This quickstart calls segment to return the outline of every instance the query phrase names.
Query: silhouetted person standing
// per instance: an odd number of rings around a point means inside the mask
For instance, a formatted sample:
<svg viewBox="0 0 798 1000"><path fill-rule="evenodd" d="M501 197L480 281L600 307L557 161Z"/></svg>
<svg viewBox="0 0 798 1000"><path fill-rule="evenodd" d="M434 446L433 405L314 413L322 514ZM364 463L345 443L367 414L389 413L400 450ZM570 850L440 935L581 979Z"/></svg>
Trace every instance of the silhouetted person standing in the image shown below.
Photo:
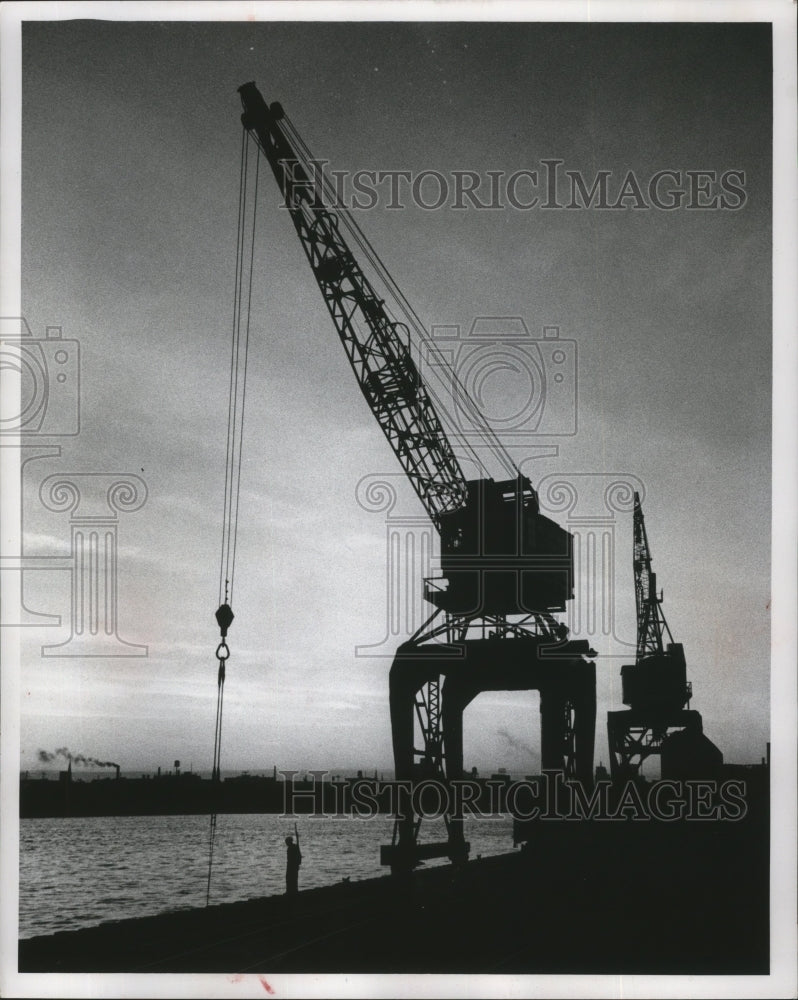
<svg viewBox="0 0 798 1000"><path fill-rule="evenodd" d="M290 836L286 837L285 842L287 847L286 868L286 895L295 895L298 890L298 873L302 858L301 852L299 846L299 837L297 831L296 838L297 842L294 844L294 838Z"/></svg>

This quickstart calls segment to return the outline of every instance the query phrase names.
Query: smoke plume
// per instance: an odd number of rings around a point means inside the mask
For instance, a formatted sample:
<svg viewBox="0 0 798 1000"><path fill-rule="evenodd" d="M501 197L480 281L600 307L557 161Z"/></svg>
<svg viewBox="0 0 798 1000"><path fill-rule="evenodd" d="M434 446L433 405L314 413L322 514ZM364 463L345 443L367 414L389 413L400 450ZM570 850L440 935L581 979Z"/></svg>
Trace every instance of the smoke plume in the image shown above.
<svg viewBox="0 0 798 1000"><path fill-rule="evenodd" d="M91 766L103 768L109 767L114 768L119 766L115 762L107 761L102 761L97 758L79 753L73 753L66 747L56 748L54 754L40 748L38 752L38 760L42 763L50 763L59 758L69 761L78 766Z"/></svg>
<svg viewBox="0 0 798 1000"><path fill-rule="evenodd" d="M523 751L532 757L537 758L538 754L536 750L532 748L529 744L514 737L505 729L501 729L497 731L498 735L505 739L510 747Z"/></svg>

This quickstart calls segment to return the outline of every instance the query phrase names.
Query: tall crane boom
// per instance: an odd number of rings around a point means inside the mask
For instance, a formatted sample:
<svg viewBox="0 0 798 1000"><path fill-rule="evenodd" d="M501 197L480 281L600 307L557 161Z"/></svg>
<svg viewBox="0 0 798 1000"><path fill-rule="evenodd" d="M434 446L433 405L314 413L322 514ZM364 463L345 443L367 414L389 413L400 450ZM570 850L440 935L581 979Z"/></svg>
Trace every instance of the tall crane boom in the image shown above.
<svg viewBox="0 0 798 1000"><path fill-rule="evenodd" d="M257 142L271 168L325 302L365 398L441 537L441 566L444 576L424 590L427 601L448 614L545 614L562 610L573 595L572 536L540 513L536 492L504 453L504 464L513 477L497 483L490 479L466 480L412 356L407 325L393 319L352 253L342 233L337 215L325 205L319 183L308 173L311 161L299 140L278 102L268 105L253 82L239 87L243 107L242 124Z"/></svg>
<svg viewBox="0 0 798 1000"><path fill-rule="evenodd" d="M690 687L686 679L686 663L682 644L674 642L662 608L662 599L656 593L656 576L651 567L652 561L639 494L635 492L633 518L633 564L637 617L637 648L635 664L622 666L623 701L634 709L656 715L680 710L690 698ZM663 642L666 635L669 642Z"/></svg>
<svg viewBox="0 0 798 1000"><path fill-rule="evenodd" d="M282 127L284 113L279 103L267 104L253 82L239 87L243 107L242 124L254 135L271 168L306 255L363 394L432 521L439 527L441 515L458 510L466 502L466 480L409 350L409 331L404 324L390 319L380 299L349 248L341 232L337 216L326 208L316 185Z"/></svg>
<svg viewBox="0 0 798 1000"><path fill-rule="evenodd" d="M635 491L634 498L633 525L633 566L635 586L637 621L637 661L648 655L662 655L664 651L663 637L665 633L672 644L673 639L662 609L662 599L657 597L656 576L651 567L652 561L639 494Z"/></svg>

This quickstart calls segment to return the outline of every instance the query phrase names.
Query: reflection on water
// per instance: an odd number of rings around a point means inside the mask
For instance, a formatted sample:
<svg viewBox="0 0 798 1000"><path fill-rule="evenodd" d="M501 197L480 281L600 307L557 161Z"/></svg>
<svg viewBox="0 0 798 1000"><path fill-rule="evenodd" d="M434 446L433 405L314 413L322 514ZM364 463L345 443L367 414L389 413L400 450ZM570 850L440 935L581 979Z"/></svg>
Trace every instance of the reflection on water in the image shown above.
<svg viewBox="0 0 798 1000"><path fill-rule="evenodd" d="M26 819L20 821L20 938L123 919L206 905L209 818L205 816L153 816ZM284 892L285 836L293 832L293 823L276 815L219 815L214 853L211 902L228 902ZM394 822L389 817L379 816L369 819L299 817L298 824L303 857L299 889L332 884L348 876L352 881L387 874L379 863L379 844L390 842ZM471 843L471 857L501 853L512 849L510 819L466 819L466 837ZM443 821L424 820L422 841L445 839Z"/></svg>

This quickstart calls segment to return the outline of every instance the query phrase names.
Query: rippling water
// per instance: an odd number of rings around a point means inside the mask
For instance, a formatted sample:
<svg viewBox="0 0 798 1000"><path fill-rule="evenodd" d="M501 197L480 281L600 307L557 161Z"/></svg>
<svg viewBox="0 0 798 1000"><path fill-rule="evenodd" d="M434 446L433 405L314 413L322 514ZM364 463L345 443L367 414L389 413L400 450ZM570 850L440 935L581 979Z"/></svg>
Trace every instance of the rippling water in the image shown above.
<svg viewBox="0 0 798 1000"><path fill-rule="evenodd" d="M205 816L163 816L27 819L20 821L20 938L91 926L107 921L205 905L207 883L209 818ZM293 831L293 823L274 815L219 815L217 823L210 902L236 901L284 892L285 836ZM370 819L317 819L300 816L298 823L303 857L299 889L331 884L348 876L352 881L386 874L379 862L379 844L390 842L394 820L381 816ZM512 849L511 819L466 819L466 839L471 841L471 857L501 853ZM424 820L421 839L428 841L443 839L443 821Z"/></svg>

